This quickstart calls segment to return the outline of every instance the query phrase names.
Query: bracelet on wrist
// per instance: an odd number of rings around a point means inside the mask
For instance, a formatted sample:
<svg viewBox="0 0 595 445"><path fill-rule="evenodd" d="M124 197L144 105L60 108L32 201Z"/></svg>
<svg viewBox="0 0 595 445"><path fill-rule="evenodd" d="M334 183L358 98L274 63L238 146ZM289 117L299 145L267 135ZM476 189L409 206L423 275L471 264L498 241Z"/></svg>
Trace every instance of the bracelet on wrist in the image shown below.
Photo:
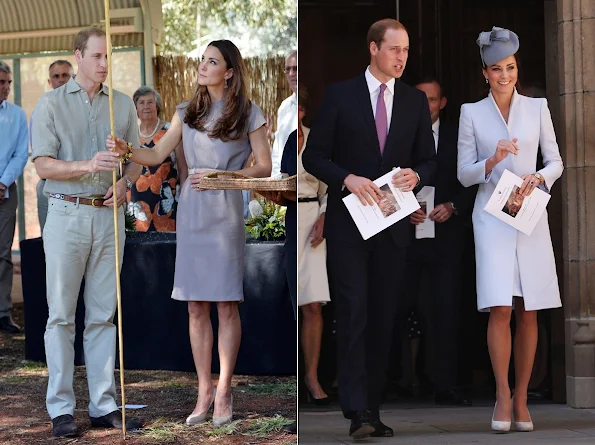
<svg viewBox="0 0 595 445"><path fill-rule="evenodd" d="M123 155L120 159L122 164L124 164L128 163L132 155L134 148L131 142L128 142L127 145L127 153Z"/></svg>

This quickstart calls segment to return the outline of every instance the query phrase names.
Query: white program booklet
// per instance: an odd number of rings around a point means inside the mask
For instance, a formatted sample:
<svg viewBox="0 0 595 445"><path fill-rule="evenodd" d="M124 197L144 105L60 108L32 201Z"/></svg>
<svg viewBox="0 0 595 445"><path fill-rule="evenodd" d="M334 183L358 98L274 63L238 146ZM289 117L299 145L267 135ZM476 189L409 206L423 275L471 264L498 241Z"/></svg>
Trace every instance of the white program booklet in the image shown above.
<svg viewBox="0 0 595 445"><path fill-rule="evenodd" d="M435 194L435 187L431 186L424 186L416 195L419 205L426 215L426 218L423 223L416 225L415 230L415 235L416 239L429 238L435 238L435 222L428 217L434 208Z"/></svg>
<svg viewBox="0 0 595 445"><path fill-rule="evenodd" d="M413 192L403 192L399 189L394 187L392 183L392 178L401 168L397 168L375 180L374 182L380 189L383 194L383 196L378 204L363 206L356 195L351 194L342 199L344 202L364 240L366 240L404 218L408 216L416 210L421 208Z"/></svg>
<svg viewBox="0 0 595 445"><path fill-rule="evenodd" d="M545 210L550 199L550 195L540 189L534 189L530 196L524 197L518 193L524 180L509 171L505 170L493 193L485 207L484 210L501 220L527 235L531 235L534 228Z"/></svg>

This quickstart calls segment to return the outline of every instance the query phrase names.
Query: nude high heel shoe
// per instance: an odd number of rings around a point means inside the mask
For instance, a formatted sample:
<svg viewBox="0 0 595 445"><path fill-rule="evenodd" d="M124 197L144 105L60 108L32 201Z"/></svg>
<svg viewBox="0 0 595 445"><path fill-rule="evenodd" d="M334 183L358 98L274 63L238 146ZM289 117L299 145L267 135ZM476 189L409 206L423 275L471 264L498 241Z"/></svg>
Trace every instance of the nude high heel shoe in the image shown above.
<svg viewBox="0 0 595 445"><path fill-rule="evenodd" d="M227 416L217 417L213 416L212 422L213 426L218 427L225 425L231 422L232 421L233 413L233 395L231 395L230 400L231 414Z"/></svg>
<svg viewBox="0 0 595 445"><path fill-rule="evenodd" d="M524 422L515 420L515 430L519 432L530 432L534 430L534 426L532 420L528 421L524 421ZM514 404L514 398L513 400L513 406Z"/></svg>
<svg viewBox="0 0 595 445"><path fill-rule="evenodd" d="M492 430L497 432L504 433L510 431L511 425L511 421L500 421L494 420L494 416L497 405L496 401L494 408L494 410L491 422L491 428Z"/></svg>
<svg viewBox="0 0 595 445"><path fill-rule="evenodd" d="M203 412L196 415L191 415L186 419L186 423L189 427L190 426L196 425L202 423L206 420L207 414L213 404L215 398L216 392L216 388L214 388L212 394L208 408Z"/></svg>

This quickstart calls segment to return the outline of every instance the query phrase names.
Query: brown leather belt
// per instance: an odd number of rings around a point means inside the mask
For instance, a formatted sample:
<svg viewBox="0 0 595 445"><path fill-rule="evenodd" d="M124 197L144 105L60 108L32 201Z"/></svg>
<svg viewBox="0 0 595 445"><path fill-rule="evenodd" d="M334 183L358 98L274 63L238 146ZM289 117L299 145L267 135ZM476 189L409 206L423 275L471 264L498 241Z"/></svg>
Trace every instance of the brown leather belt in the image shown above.
<svg viewBox="0 0 595 445"><path fill-rule="evenodd" d="M77 203L85 205L89 205L95 207L102 207L105 200L102 198L91 198L77 197L61 194L54 193L50 193L49 196L51 198L57 199L74 203Z"/></svg>

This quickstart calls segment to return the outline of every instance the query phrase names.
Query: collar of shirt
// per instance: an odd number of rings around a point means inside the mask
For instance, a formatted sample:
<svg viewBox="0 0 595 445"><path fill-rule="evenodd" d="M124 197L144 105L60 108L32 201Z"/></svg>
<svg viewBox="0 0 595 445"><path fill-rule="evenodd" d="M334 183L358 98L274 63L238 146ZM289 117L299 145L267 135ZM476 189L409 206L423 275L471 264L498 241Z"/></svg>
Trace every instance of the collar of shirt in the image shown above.
<svg viewBox="0 0 595 445"><path fill-rule="evenodd" d="M6 109L8 105L7 104L7 100L3 100L0 104L0 109Z"/></svg>
<svg viewBox="0 0 595 445"><path fill-rule="evenodd" d="M368 87L370 94L371 94L379 90L381 82L373 76L370 71L370 67L368 66L365 72L365 76ZM387 83L386 81L387 89L390 91L391 95L394 95L395 78L391 78Z"/></svg>
<svg viewBox="0 0 595 445"><path fill-rule="evenodd" d="M439 131L440 121L439 117L432 125L432 129L433 133L437 136L439 136Z"/></svg>
<svg viewBox="0 0 595 445"><path fill-rule="evenodd" d="M66 86L67 90L67 93L74 93L83 90L83 87L78 84L73 77L67 82ZM107 95L109 95L109 87L104 84L102 84L100 91Z"/></svg>
<svg viewBox="0 0 595 445"><path fill-rule="evenodd" d="M437 153L438 145L439 131L440 123L440 119L438 118L432 125L432 130L435 143L435 148Z"/></svg>

